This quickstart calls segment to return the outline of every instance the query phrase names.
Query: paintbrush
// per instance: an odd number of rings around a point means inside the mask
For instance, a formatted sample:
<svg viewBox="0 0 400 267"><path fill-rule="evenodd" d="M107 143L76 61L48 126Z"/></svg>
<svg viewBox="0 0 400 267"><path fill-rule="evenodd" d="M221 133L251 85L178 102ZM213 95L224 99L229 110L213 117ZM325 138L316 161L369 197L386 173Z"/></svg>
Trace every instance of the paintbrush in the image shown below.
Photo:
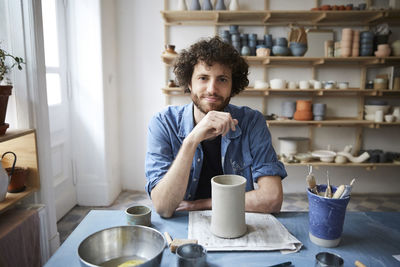
<svg viewBox="0 0 400 267"><path fill-rule="evenodd" d="M350 196L352 189L352 187L356 179L354 178L350 183L350 185L345 185L345 187L343 192L339 198L345 198L349 196Z"/></svg>

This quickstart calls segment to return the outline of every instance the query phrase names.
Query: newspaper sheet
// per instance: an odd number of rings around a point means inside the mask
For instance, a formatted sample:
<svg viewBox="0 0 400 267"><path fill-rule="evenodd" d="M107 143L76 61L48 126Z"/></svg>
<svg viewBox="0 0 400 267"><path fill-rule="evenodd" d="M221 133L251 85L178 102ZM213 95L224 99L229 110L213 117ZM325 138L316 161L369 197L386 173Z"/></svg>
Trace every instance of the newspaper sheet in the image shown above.
<svg viewBox="0 0 400 267"><path fill-rule="evenodd" d="M205 211L193 211L189 212L188 239L197 239L199 244L203 245L208 251L264 251L281 250L282 253L298 252L302 246L302 243L290 233L273 215L256 213L246 213L246 217L247 233L241 237L233 239L226 239L218 237L212 234L210 230L212 211L209 210Z"/></svg>

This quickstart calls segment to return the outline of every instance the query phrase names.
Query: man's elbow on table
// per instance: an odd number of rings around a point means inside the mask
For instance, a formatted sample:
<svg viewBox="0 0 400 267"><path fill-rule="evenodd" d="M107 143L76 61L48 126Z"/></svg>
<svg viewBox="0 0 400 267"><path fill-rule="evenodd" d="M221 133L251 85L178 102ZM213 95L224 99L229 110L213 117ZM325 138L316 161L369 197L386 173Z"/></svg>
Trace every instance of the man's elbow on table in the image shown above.
<svg viewBox="0 0 400 267"><path fill-rule="evenodd" d="M161 217L166 218L170 218L174 214L175 208L171 208L167 200L166 202L165 199L161 198L154 193L154 188L152 192L151 190L151 197L153 205L155 210Z"/></svg>

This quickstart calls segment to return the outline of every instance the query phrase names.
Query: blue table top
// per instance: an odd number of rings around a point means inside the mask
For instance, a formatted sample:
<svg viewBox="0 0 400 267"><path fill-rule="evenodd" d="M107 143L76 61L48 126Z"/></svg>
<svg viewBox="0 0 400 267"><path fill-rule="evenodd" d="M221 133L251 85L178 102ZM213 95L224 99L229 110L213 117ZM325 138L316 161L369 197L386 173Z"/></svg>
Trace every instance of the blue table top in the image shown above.
<svg viewBox="0 0 400 267"><path fill-rule="evenodd" d="M310 241L308 235L308 212L283 212L276 215L277 219L298 239L304 244L300 252L289 254L282 254L278 251L268 252L208 252L207 261L210 266L267 266L284 262L291 261L293 266L314 266L316 253L326 251L340 255L344 260L344 266L354 266L354 261L359 260L367 266L400 266L400 262L391 255L400 255L400 212L346 212L342 240L337 248L325 248L317 246ZM89 235L100 230L116 226L127 225L124 210L92 210L88 214L44 266L50 267L71 266L80 266L77 250L80 243ZM177 212L173 218L165 219L152 211L152 227L163 233L167 231L174 238L187 238L188 228L188 212ZM176 266L176 256L167 249L164 250L161 266Z"/></svg>

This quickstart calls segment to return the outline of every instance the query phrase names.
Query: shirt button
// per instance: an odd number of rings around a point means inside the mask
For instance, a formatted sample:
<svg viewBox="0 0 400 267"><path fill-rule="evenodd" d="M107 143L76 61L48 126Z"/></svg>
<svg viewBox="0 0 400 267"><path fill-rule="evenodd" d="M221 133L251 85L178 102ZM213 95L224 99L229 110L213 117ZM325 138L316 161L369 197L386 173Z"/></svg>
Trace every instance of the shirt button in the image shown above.
<svg viewBox="0 0 400 267"><path fill-rule="evenodd" d="M198 157L197 162L200 162L202 160L199 158Z"/></svg>
<svg viewBox="0 0 400 267"><path fill-rule="evenodd" d="M191 194L189 194L188 197L191 198Z"/></svg>
<svg viewBox="0 0 400 267"><path fill-rule="evenodd" d="M193 180L195 183L197 179L195 178L193 178Z"/></svg>

